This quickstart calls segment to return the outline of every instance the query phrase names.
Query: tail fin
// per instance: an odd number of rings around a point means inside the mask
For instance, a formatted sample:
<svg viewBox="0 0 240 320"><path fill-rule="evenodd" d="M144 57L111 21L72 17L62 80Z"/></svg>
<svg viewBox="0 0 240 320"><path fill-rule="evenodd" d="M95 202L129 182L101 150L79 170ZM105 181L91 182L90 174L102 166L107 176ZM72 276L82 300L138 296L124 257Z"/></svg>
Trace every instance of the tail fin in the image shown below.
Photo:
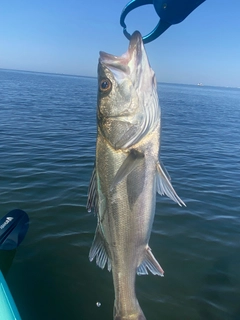
<svg viewBox="0 0 240 320"><path fill-rule="evenodd" d="M124 316L125 317L117 316L113 319L115 320L146 320L145 316L142 314L140 315L135 315L137 316L133 318L133 315L128 316L130 317L126 316L128 317Z"/></svg>
<svg viewBox="0 0 240 320"><path fill-rule="evenodd" d="M124 314L120 313L122 312L117 312L117 311L114 305L114 320L146 320L146 319L139 305L139 310L135 313L130 312L128 313L124 312Z"/></svg>

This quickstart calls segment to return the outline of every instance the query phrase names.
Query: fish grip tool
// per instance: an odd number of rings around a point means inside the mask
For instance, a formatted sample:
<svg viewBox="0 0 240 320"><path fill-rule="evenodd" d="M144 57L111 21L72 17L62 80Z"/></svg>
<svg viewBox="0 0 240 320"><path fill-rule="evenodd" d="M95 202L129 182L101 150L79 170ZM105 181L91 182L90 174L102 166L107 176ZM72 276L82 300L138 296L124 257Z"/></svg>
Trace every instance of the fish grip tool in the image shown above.
<svg viewBox="0 0 240 320"><path fill-rule="evenodd" d="M145 44L150 42L154 40L167 30L171 25L179 23L185 19L189 14L201 4L206 0L132 0L126 5L121 14L120 19L120 24L123 28L123 33L130 41L131 35L128 33L126 24L125 19L129 12L136 8L141 6L150 4L154 5L155 10L160 18L159 22L155 28L149 33L143 37L143 43Z"/></svg>

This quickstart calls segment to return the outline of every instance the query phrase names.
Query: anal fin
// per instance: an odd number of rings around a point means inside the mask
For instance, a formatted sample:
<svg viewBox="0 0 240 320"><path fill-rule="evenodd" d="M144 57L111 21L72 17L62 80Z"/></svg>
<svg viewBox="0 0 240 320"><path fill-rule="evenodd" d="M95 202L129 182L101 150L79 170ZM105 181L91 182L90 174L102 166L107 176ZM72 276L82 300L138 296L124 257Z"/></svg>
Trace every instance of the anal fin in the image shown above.
<svg viewBox="0 0 240 320"><path fill-rule="evenodd" d="M137 274L140 275L147 275L149 270L153 275L155 275L164 276L164 272L162 268L152 253L150 248L149 246L146 248L145 257L143 261L139 267L137 269Z"/></svg>

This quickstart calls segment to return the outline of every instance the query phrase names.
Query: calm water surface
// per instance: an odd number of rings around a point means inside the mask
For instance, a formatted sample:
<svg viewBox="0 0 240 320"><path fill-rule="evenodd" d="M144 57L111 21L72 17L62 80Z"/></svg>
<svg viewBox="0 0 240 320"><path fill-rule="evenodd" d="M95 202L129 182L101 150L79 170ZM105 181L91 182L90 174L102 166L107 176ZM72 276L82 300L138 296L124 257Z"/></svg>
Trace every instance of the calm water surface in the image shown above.
<svg viewBox="0 0 240 320"><path fill-rule="evenodd" d="M96 217L85 210L88 184L94 161L96 130L95 120L97 83L96 79L77 77L0 70L0 212L2 216L14 208L21 208L30 215L30 229L24 241L18 249L6 278L23 320L59 320L98 319L111 320L114 295L111 274L106 270L102 270L88 260L88 253L95 233ZM206 319L217 320L240 319L240 146L240 89L159 84L159 95L162 111L162 136L161 158L169 172L174 186L179 195L187 204L187 208L181 208L167 198L158 196L155 219L150 244L155 256L165 270L165 278L160 278L152 275L137 277L137 293L140 304L148 320L173 320L177 319L194 320ZM97 308L97 301L102 305Z"/></svg>

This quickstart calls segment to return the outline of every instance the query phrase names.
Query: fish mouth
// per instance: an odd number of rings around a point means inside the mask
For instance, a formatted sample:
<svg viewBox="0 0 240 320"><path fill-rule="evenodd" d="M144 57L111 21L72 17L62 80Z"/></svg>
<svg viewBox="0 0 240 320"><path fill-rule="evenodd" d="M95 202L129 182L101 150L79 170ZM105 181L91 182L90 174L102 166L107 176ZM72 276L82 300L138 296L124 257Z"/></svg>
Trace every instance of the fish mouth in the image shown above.
<svg viewBox="0 0 240 320"><path fill-rule="evenodd" d="M115 77L119 78L120 77L121 79L121 75L122 71L125 75L130 75L134 69L135 68L142 62L142 60L144 49L141 33L139 31L135 31L132 35L130 41L128 49L126 53L121 56L117 56L101 51L100 50L100 55L99 62L103 65L104 65L113 73Z"/></svg>
<svg viewBox="0 0 240 320"><path fill-rule="evenodd" d="M140 32L139 31L135 31L132 35L130 41L128 51L131 57L132 57L134 52L136 53L138 59L141 60L142 56L142 52L144 47L143 46L142 36Z"/></svg>

